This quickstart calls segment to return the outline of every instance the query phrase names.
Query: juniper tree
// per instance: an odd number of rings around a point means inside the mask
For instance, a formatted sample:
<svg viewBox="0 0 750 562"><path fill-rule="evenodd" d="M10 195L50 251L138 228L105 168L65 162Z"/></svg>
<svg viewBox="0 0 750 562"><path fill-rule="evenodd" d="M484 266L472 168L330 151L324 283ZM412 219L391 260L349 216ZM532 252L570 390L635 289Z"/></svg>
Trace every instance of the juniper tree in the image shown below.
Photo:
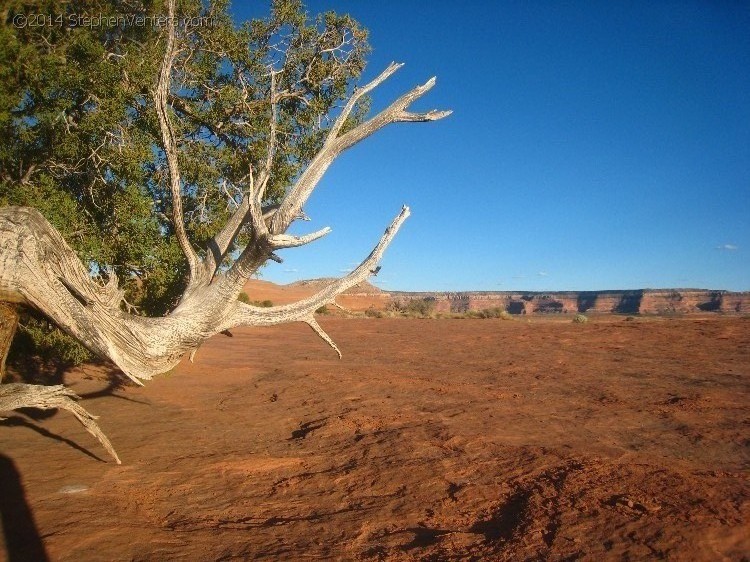
<svg viewBox="0 0 750 562"><path fill-rule="evenodd" d="M168 0L165 8L161 3L95 0L68 2L61 18L54 1L33 9L49 16L48 25L20 27L13 18L34 15L23 2L11 3L0 32L0 125L5 139L0 154L0 248L0 300L39 311L92 352L109 360L136 383L172 369L189 352L191 359L202 342L213 335L243 325L259 326L304 321L338 353L338 348L316 322L313 312L369 276L410 211L402 208L369 255L348 276L329 282L312 296L292 304L265 308L238 301L245 282L268 260L279 260L277 250L305 245L329 233L329 227L303 236L285 234L294 221L306 218L303 206L332 161L347 149L390 123L438 120L450 111L411 112L408 106L434 86L434 78L408 92L381 111L370 116L368 94L403 65L392 63L366 85L357 86L368 52L367 33L351 16L328 13L310 20L297 0L275 0L269 17L234 26L226 1ZM107 439L66 388L21 384L0 385L0 411L25 406L69 408L117 459ZM1 324L8 334L15 326L12 313ZM87 25L96 16L101 25Z"/></svg>

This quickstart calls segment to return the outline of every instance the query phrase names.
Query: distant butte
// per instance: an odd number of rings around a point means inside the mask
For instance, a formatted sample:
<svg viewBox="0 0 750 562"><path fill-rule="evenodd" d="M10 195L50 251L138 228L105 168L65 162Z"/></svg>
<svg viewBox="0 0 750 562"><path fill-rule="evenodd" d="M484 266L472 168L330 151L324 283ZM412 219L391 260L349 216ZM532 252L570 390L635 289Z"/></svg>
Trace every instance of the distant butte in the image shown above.
<svg viewBox="0 0 750 562"><path fill-rule="evenodd" d="M435 312L462 312L500 307L512 314L561 314L592 313L649 314L691 313L711 312L720 313L750 313L750 292L733 292L720 290L680 289L642 289L632 290L541 292L499 291L477 292L433 292L425 293L403 292L391 292L390 296L395 299L427 298L435 301Z"/></svg>
<svg viewBox="0 0 750 562"><path fill-rule="evenodd" d="M461 313L499 307L515 315L564 314L586 313L591 314L680 314L705 313L750 314L750 292L734 292L722 290L690 289L659 289L543 292L525 291L410 292L398 291L385 291L367 282L363 282L347 291L336 300L345 307L354 311L370 308L385 309L391 302L418 299L427 299L435 302L435 313ZM246 290L253 299L269 298L276 304L281 304L309 296L322 286L325 280L300 281L287 285L279 285L254 279L248 282Z"/></svg>

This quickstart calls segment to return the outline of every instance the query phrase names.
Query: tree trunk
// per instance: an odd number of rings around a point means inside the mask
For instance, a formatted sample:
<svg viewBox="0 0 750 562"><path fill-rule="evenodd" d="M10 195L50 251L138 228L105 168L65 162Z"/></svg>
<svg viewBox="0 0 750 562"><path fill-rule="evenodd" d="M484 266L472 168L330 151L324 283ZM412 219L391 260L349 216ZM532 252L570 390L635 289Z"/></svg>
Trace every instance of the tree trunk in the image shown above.
<svg viewBox="0 0 750 562"><path fill-rule="evenodd" d="M109 359L136 383L173 369L187 352L194 352L203 341L216 334L241 325L265 326L296 321L305 322L340 355L333 341L316 322L313 312L325 304L334 304L336 296L369 277L410 212L405 205L368 256L348 276L331 281L312 296L292 304L262 309L236 300L247 280L269 259L282 260L273 252L307 244L331 232L329 227L300 237L285 234L293 221L305 216L301 209L329 166L341 153L390 123L434 121L450 115L450 111L410 112L407 107L435 85L434 78L404 94L378 114L344 132L346 123L359 100L403 66L392 62L378 77L353 93L334 121L320 150L290 186L280 204L263 208L266 187L270 179L276 150L277 102L274 68L270 68L271 79L268 153L256 177L251 166L247 188L233 215L210 242L204 259L191 245L184 223L177 141L171 122L168 100L173 76L172 68L177 48L175 25L168 25L165 52L154 98L168 168L174 233L189 267L187 286L176 309L164 317L148 318L130 314L121 309L123 294L113 273L105 284L92 278L88 269L56 230L37 210L23 207L0 208L0 300L10 304L0 309L0 368L15 328L12 313L12 302L36 308L97 355ZM116 459L114 451L89 414L74 402L75 395L59 387L37 387L33 385L0 385L0 410L27 406L47 408L60 407L71 410ZM221 263L244 227L252 238L228 270L220 270ZM169 21L176 22L175 0L168 0Z"/></svg>
<svg viewBox="0 0 750 562"><path fill-rule="evenodd" d="M0 383L4 376L7 356L17 328L19 317L15 306L8 303L0 302Z"/></svg>
<svg viewBox="0 0 750 562"><path fill-rule="evenodd" d="M314 320L313 314L319 307L333 302L336 296L370 276L387 247L409 214L406 206L385 232L379 243L362 263L346 277L332 281L313 296L293 304L268 308L260 308L241 303L236 299L246 279L234 269L193 290L173 312L163 317L150 318L133 315L121 310L122 291L118 290L116 277L112 276L106 284L97 283L54 227L36 209L17 207L0 208L0 300L26 304L35 307L96 354L111 361L136 383L173 369L186 353L195 349L204 341L215 334L242 325L266 326L297 321L305 322L336 349ZM258 262L265 261L267 252L259 250L254 258Z"/></svg>

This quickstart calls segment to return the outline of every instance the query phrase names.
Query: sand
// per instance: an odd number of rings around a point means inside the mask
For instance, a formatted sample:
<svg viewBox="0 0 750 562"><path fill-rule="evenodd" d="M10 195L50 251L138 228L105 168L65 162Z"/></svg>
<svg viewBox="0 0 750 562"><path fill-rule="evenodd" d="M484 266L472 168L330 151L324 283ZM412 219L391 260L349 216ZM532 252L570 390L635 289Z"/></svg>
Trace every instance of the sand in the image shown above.
<svg viewBox="0 0 750 562"><path fill-rule="evenodd" d="M83 396L83 405L96 414L124 462L120 467L109 461L96 441L67 413L14 412L0 427L0 507L4 532L0 537L0 559L15 560L416 560L742 560L750 551L750 319L723 317L655 319L600 318L580 326L561 319L475 320L352 319L323 316L319 321L345 353L342 361L304 325L236 330L233 338L217 336L201 347L194 364L184 361L176 370L137 389L103 366L89 365L63 373L63 381Z"/></svg>

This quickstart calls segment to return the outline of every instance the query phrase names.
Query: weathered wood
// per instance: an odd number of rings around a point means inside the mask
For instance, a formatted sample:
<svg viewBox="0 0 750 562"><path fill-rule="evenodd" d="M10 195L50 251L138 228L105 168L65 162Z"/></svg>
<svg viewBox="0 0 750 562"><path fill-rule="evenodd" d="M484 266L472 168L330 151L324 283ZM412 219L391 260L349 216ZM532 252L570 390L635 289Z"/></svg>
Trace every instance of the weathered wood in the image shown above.
<svg viewBox="0 0 750 562"><path fill-rule="evenodd" d="M0 381L1 383L4 375L7 356L18 325L19 316L15 306L9 303L0 302Z"/></svg>
<svg viewBox="0 0 750 562"><path fill-rule="evenodd" d="M302 237L284 234L294 220L306 217L301 209L329 166L343 151L390 123L408 121L433 121L449 115L450 111L408 112L408 106L434 86L434 78L408 92L378 114L343 134L341 129L360 97L376 87L402 66L394 63L363 88L355 91L335 121L322 147L289 189L281 204L264 208L261 204L275 149L276 95L272 73L270 134L267 162L256 179L249 173L250 187L224 228L208 244L206 258L201 258L187 238L182 207L178 149L168 107L173 61L179 48L175 28L175 0L167 0L170 25L166 27L166 47L158 79L153 93L164 152L167 160L175 236L189 265L190 277L177 307L164 317L149 318L127 313L120 308L124 298L113 273L106 284L98 283L58 232L37 210L23 207L0 208L0 300L35 307L97 355L110 360L137 384L174 368L188 352L192 359L202 342L216 334L244 325L265 326L302 320L340 355L340 350L314 319L314 312L323 305L335 303L335 297L378 271L378 262L410 212L405 206L361 265L345 277L331 282L314 295L292 304L262 309L236 300L248 279L268 260L281 260L273 251L308 244L329 233L328 227ZM71 410L107 448L108 442L86 412L61 390L53 404ZM226 253L244 227L250 227L250 241L230 269L219 270ZM17 395L25 398L19 404L41 400L49 390L16 389ZM6 398L0 405L9 406L9 384L2 388Z"/></svg>
<svg viewBox="0 0 750 562"><path fill-rule="evenodd" d="M78 419L88 432L95 436L105 449L113 458L117 464L121 464L120 459L109 441L96 422L97 416L92 415L76 402L80 398L71 390L66 388L62 385L47 386L16 383L0 384L0 412L14 410L20 408L37 408L46 410L61 408L69 411Z"/></svg>
<svg viewBox="0 0 750 562"><path fill-rule="evenodd" d="M61 328L99 356L109 359L134 381L139 382L170 370L189 352L213 335L240 326L265 326L298 321L309 322L317 308L332 302L339 294L368 278L409 213L406 206L385 232L376 247L360 266L343 278L332 281L312 296L292 304L266 308L244 304L237 300L238 290L219 281L198 289L187 298L171 313L162 317L149 318L126 313L118 307L122 294L115 284L102 285L93 280L73 251L49 222L36 209L20 207L0 208L0 293L10 294L43 312ZM83 305L81 296L93 304ZM67 282L62 284L59 277L64 277Z"/></svg>

